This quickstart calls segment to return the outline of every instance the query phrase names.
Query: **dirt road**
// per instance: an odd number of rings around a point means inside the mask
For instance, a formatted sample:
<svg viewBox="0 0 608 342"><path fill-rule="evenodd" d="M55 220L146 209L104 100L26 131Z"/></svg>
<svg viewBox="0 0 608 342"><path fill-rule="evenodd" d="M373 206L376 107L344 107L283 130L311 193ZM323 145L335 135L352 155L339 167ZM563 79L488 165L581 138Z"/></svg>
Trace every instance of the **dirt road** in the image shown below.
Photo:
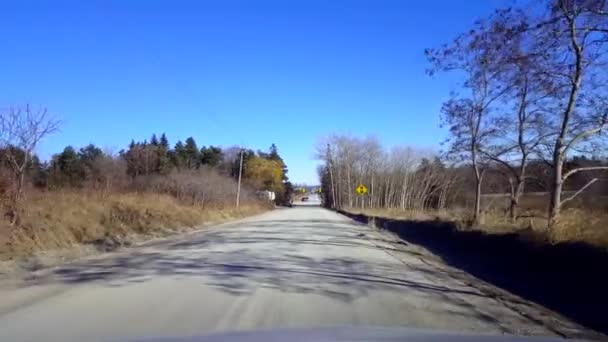
<svg viewBox="0 0 608 342"><path fill-rule="evenodd" d="M322 208L309 206L277 210L244 220L90 259L39 272L17 288L0 290L0 340L62 341L67 340L127 340L131 338L197 335L223 331L301 327L344 326L399 326L501 334L550 335L589 337L589 332L548 311L482 283L458 270L450 269L424 250Z"/></svg>

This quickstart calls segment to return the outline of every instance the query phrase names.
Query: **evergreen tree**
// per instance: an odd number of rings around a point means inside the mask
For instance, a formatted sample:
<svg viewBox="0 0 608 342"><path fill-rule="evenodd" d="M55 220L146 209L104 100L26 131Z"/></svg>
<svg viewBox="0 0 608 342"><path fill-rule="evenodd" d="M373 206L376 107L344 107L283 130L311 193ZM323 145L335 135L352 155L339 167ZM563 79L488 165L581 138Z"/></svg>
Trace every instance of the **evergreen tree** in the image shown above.
<svg viewBox="0 0 608 342"><path fill-rule="evenodd" d="M169 153L169 142L164 132L160 138L160 139L157 151L158 155L158 163L156 171L161 174L168 174L174 165L172 163Z"/></svg>
<svg viewBox="0 0 608 342"><path fill-rule="evenodd" d="M167 138L165 133L162 133L161 137L160 138L159 144L160 146L168 151L169 149L169 142Z"/></svg>
<svg viewBox="0 0 608 342"><path fill-rule="evenodd" d="M103 156L103 151L99 148L92 144L91 144L79 149L78 155L84 175L84 179L96 179L100 177L100 170L97 170L95 166L95 161Z"/></svg>
<svg viewBox="0 0 608 342"><path fill-rule="evenodd" d="M281 179L283 183L282 190L276 194L276 202L280 204L287 205L291 198L293 191L293 187L289 180L287 175L288 171L287 167L280 155L279 155L277 146L273 143L270 147L266 158L278 164L281 170Z"/></svg>
<svg viewBox="0 0 608 342"><path fill-rule="evenodd" d="M287 176L288 170L283 160L280 156L278 152L278 149L274 143L273 143L270 148L269 150L268 157L267 159L279 162L282 166L282 180L285 182L289 181Z"/></svg>
<svg viewBox="0 0 608 342"><path fill-rule="evenodd" d="M78 156L81 161L86 168L91 168L95 159L99 158L99 157L103 156L103 151L98 147L93 144L88 145L79 149Z"/></svg>
<svg viewBox="0 0 608 342"><path fill-rule="evenodd" d="M275 144L273 143L270 148L268 156L268 159L272 160L276 160L276 161L280 160L282 163L282 160L278 153L278 150Z"/></svg>
<svg viewBox="0 0 608 342"><path fill-rule="evenodd" d="M188 137L185 142L184 153L185 159L185 166L191 169L197 169L200 165L200 152L195 141L193 137Z"/></svg>
<svg viewBox="0 0 608 342"><path fill-rule="evenodd" d="M223 159L223 153L220 147L210 146L208 147L203 147L200 152L201 160L201 165L206 165L210 167L217 167Z"/></svg>
<svg viewBox="0 0 608 342"><path fill-rule="evenodd" d="M133 140L132 140L127 151L122 154L122 156L125 161L127 165L127 174L134 178L141 174L143 169L142 164L142 149L143 147L141 143L137 143Z"/></svg>
<svg viewBox="0 0 608 342"><path fill-rule="evenodd" d="M57 183L61 185L74 186L81 186L85 176L84 167L75 149L71 146L67 146L60 154L54 156L52 170L53 168L54 183Z"/></svg>
<svg viewBox="0 0 608 342"><path fill-rule="evenodd" d="M186 153L184 144L180 140L175 144L174 148L170 153L170 158L173 164L174 165L179 169L186 167Z"/></svg>
<svg viewBox="0 0 608 342"><path fill-rule="evenodd" d="M49 175L48 170L48 165L45 163L41 163L39 158L37 155L33 155L31 159L31 165L29 171L29 175L31 179L34 186L38 188L46 188L48 184L48 179Z"/></svg>
<svg viewBox="0 0 608 342"><path fill-rule="evenodd" d="M153 146L159 146L159 142L157 137L156 134L153 134L151 138L150 143Z"/></svg>

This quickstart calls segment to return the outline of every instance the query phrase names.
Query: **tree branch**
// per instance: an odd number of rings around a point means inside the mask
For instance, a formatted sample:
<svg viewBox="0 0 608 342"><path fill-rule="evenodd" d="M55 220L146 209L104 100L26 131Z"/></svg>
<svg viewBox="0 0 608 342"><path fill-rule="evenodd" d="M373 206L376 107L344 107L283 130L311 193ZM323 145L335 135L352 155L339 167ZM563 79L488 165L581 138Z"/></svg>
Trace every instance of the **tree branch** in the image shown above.
<svg viewBox="0 0 608 342"><path fill-rule="evenodd" d="M590 186L597 181L598 181L598 178L595 178L591 180L575 193L571 196L561 201L560 205L562 205L569 201L573 200Z"/></svg>
<svg viewBox="0 0 608 342"><path fill-rule="evenodd" d="M564 153L568 153L566 152L577 142L581 140L594 134L598 133L606 126L606 122L603 122L597 127L580 133L573 138L568 142L564 148Z"/></svg>
<svg viewBox="0 0 608 342"><path fill-rule="evenodd" d="M515 168L507 162L499 158L484 151L478 151L481 153L491 160L492 160L499 163L503 165L513 173L513 175L517 176L517 172Z"/></svg>
<svg viewBox="0 0 608 342"><path fill-rule="evenodd" d="M584 167L576 168L572 170L569 171L563 175L562 180L564 181L569 177L579 172L589 171L600 170L608 170L608 166L594 166L590 167Z"/></svg>

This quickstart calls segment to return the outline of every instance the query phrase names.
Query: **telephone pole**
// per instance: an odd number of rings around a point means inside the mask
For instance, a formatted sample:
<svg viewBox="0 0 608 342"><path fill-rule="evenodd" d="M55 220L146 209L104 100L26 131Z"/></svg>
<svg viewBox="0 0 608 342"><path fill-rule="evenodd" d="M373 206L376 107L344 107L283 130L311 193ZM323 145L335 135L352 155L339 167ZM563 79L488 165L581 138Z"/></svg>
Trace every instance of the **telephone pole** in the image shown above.
<svg viewBox="0 0 608 342"><path fill-rule="evenodd" d="M242 178L243 156L243 149L241 149L240 154L239 172L237 189L236 200L236 206L238 209L240 200L241 180Z"/></svg>
<svg viewBox="0 0 608 342"><path fill-rule="evenodd" d="M331 208L337 208L336 203L336 192L334 187L334 183L332 167L332 160L330 144L327 144L327 160L329 171L330 177L331 189L332 199Z"/></svg>

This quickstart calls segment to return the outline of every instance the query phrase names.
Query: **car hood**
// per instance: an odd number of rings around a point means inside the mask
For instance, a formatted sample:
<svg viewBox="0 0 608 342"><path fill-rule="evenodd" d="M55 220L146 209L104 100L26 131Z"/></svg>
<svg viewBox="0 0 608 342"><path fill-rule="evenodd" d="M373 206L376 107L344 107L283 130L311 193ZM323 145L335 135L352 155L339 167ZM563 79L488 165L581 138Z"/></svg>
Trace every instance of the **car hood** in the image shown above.
<svg viewBox="0 0 608 342"><path fill-rule="evenodd" d="M332 328L300 329L286 329L236 332L223 333L201 336L178 337L141 339L135 341L148 342L205 342L226 341L249 342L288 341L292 342L296 341L402 341L415 342L424 341L428 342L441 341L489 341L493 342L520 341L534 341L539 342L564 341L563 339L554 337L535 337L504 335L492 335L437 331L405 328L388 328L334 327Z"/></svg>

